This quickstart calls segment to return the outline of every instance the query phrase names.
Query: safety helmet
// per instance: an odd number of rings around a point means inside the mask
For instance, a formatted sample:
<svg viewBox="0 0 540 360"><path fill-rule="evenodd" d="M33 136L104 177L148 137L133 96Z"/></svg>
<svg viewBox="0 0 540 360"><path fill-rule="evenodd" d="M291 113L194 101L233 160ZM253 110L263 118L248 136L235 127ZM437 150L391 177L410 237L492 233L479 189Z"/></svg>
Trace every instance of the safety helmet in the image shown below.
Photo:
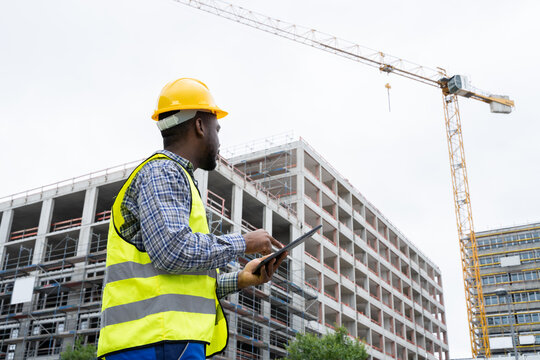
<svg viewBox="0 0 540 360"><path fill-rule="evenodd" d="M158 121L159 119L159 114L176 110L194 110L210 112L215 114L218 119L225 117L228 113L217 106L207 86L202 82L198 80L190 78L181 78L167 84L162 90L158 101L156 109L152 115L152 119Z"/></svg>

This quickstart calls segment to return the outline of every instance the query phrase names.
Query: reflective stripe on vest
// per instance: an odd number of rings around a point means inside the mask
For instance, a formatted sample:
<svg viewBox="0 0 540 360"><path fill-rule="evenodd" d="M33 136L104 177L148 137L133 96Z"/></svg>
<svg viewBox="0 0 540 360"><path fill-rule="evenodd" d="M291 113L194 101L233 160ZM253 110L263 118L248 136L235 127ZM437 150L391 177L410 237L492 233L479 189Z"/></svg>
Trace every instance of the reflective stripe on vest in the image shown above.
<svg viewBox="0 0 540 360"><path fill-rule="evenodd" d="M168 275L169 273L155 268L151 263L143 264L136 263L136 262L127 261L125 262L111 265L108 270L105 279L105 283L108 283L131 278L147 278L158 275ZM216 271L196 271L194 272L185 273L182 275L206 275L216 279Z"/></svg>
<svg viewBox="0 0 540 360"><path fill-rule="evenodd" d="M139 165L128 178L119 193L113 206L108 238L105 283L103 294L101 328L98 346L98 358L111 353L138 347L147 346L164 341L197 341L206 343L206 355L210 356L223 350L227 342L228 333L226 320L216 294L218 270L188 272L180 275L167 273L154 267L147 253L141 251L120 236L118 231L125 222L120 210L121 205L126 192L136 175L147 162L155 160L175 161L165 155L156 154ZM193 232L209 233L204 206L190 175L179 163L189 182L191 190L191 209L189 225Z"/></svg>

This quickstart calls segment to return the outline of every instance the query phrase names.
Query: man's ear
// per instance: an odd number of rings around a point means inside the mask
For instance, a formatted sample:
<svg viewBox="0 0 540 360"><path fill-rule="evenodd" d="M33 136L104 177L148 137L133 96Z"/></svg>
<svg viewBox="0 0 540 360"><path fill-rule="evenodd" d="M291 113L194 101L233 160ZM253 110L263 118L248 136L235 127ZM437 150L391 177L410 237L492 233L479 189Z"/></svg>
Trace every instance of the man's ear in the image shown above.
<svg viewBox="0 0 540 360"><path fill-rule="evenodd" d="M197 117L195 120L195 133L197 136L198 137L202 137L204 136L205 128L204 130L203 120L201 117Z"/></svg>

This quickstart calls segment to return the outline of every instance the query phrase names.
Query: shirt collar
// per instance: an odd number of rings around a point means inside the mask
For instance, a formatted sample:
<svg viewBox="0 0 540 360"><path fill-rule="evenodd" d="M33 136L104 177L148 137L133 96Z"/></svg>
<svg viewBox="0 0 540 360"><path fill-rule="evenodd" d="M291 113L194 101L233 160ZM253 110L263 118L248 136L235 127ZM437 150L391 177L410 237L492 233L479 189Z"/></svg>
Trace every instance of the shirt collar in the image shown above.
<svg viewBox="0 0 540 360"><path fill-rule="evenodd" d="M156 151L156 153L159 153L167 156L181 164L188 172L193 178L194 172L194 168L192 163L186 159L177 154L167 150L158 150L160 151Z"/></svg>

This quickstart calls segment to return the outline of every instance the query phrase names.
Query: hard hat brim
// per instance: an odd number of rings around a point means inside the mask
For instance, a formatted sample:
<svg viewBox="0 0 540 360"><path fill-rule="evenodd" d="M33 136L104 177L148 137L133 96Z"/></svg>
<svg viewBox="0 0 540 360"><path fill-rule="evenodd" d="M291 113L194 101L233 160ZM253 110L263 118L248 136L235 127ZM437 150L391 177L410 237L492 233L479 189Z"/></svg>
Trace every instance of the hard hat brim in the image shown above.
<svg viewBox="0 0 540 360"><path fill-rule="evenodd" d="M197 107L192 107L182 106L184 107L171 106L173 107L163 108L158 111L154 111L154 113L151 118L156 121L160 120L159 119L159 114L171 111L180 110L198 110L202 111L211 112L215 114L218 120L228 115L228 112L225 111L217 107L210 108L206 108L202 109Z"/></svg>

